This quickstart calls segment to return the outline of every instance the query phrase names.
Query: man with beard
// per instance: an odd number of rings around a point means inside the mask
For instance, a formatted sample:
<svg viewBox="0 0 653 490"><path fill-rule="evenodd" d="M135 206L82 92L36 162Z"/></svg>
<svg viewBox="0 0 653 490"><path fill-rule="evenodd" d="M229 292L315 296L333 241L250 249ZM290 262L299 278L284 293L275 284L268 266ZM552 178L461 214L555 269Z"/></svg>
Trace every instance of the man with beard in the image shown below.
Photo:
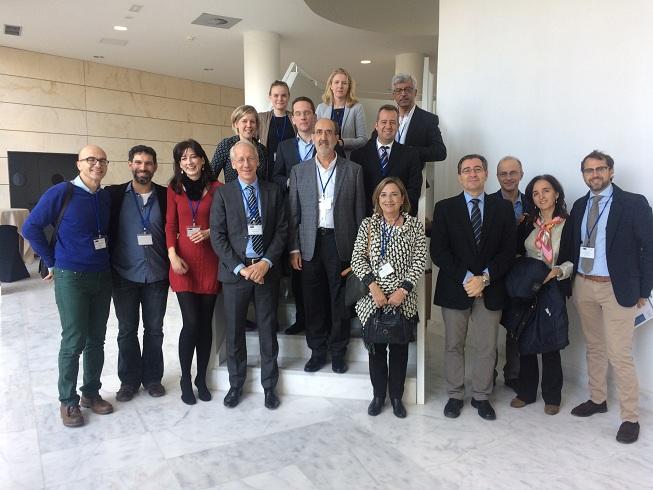
<svg viewBox="0 0 653 490"><path fill-rule="evenodd" d="M106 187L111 196L110 241L114 306L119 324L119 331L117 340L119 349L118 370L121 386L116 395L116 401L123 402L131 400L142 384L152 397L161 397L166 393L161 381L163 375L162 330L168 295L168 273L169 265L165 241L166 188L152 182L152 178L158 167L155 149L139 144L129 151L128 164L134 178L127 183ZM138 336L139 308L143 310L143 348L141 353Z"/></svg>

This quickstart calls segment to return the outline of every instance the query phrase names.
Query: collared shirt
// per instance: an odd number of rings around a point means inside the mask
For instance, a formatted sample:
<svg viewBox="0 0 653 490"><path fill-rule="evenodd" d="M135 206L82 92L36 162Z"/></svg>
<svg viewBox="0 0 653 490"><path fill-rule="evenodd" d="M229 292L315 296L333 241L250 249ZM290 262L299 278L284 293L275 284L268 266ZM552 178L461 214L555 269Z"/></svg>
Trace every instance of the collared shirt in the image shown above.
<svg viewBox="0 0 653 490"><path fill-rule="evenodd" d="M394 142L394 140L387 144L384 144L380 142L378 138L377 138L376 142L377 152L380 158L381 152L381 147L383 146L387 147L387 151L388 157L389 159L392 150L392 146Z"/></svg>
<svg viewBox="0 0 653 490"><path fill-rule="evenodd" d="M414 104L412 108L407 114L403 116L399 115L399 126L397 134L395 137L396 141L402 144L405 144L406 134L416 107Z"/></svg>
<svg viewBox="0 0 653 490"><path fill-rule="evenodd" d="M472 199L478 199L479 201L478 205L481 215L481 219L485 218L484 217L484 204L485 194L486 193L482 192L475 198L469 194L465 190L464 194L470 219L471 221L471 215L473 207ZM471 271L467 271L466 275L463 281L463 286L468 280L468 279L474 275ZM489 274L488 268L485 268L483 272Z"/></svg>
<svg viewBox="0 0 653 490"><path fill-rule="evenodd" d="M250 221L248 200L249 192L246 188L250 185L255 188L255 194L257 198L258 211L261 218L261 225L262 223L262 215L260 190L257 178L252 184L247 184L238 177L237 179L241 189L241 194L243 202L246 219L249 224ZM246 258L260 258L258 254L254 251L252 237L248 235L248 239L246 247ZM246 266L241 263L236 266L233 271L235 275L238 275L241 269L242 269ZM261 259L264 260L272 267L272 262L268 259L264 257Z"/></svg>
<svg viewBox="0 0 653 490"><path fill-rule="evenodd" d="M513 204L513 208L515 217L515 219L517 222L523 213L523 208L522 195L520 191L518 191L518 195L517 198ZM504 190L501 190L501 194L504 199L507 200L511 201L511 199L507 197L506 196L503 191Z"/></svg>
<svg viewBox="0 0 653 490"><path fill-rule="evenodd" d="M581 273L602 276L610 276L607 264L606 247L606 228L612 202L613 186L611 184L598 194L590 193L581 225L581 236L582 242L581 246L584 246L587 235L587 224L588 214L591 207L594 195L599 195L603 196L598 207L599 218L596 227L596 234L594 256L593 267L591 271L585 271L582 267L582 261L580 261L578 269Z"/></svg>
<svg viewBox="0 0 653 490"><path fill-rule="evenodd" d="M299 156L300 163L301 162L309 160L313 157L315 149L313 142L309 137L308 143L302 139L300 135L297 135L296 140L297 138L297 145Z"/></svg>
<svg viewBox="0 0 653 490"><path fill-rule="evenodd" d="M336 168L337 154L326 169L319 163L317 156L315 158L315 163L318 174L317 180L318 192L318 202L324 198L331 198L331 205L329 209L324 209L318 205L319 214L318 227L323 228L334 228L333 210L335 205L334 199L336 175L337 170Z"/></svg>
<svg viewBox="0 0 653 490"><path fill-rule="evenodd" d="M91 194L93 194L96 192L91 191L82 180L80 175L79 175L72 181L73 185L74 185L82 189ZM100 187L98 187L99 191Z"/></svg>
<svg viewBox="0 0 653 490"><path fill-rule="evenodd" d="M133 282L142 283L151 283L168 279L169 266L166 259L167 255L163 218L156 192L151 193L145 204L142 196L134 192L131 181L126 187L120 211L117 237L110 237L117 242L112 250L111 264L114 270L123 278ZM149 222L147 230L152 236L153 245L139 246L137 235L144 233L142 217L147 216L149 210Z"/></svg>

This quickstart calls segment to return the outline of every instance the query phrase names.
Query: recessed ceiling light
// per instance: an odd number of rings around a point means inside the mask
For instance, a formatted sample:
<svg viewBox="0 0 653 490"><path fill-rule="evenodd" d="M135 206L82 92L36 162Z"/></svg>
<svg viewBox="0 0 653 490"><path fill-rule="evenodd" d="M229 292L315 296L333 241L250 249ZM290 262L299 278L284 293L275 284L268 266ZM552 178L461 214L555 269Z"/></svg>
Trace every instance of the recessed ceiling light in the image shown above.
<svg viewBox="0 0 653 490"><path fill-rule="evenodd" d="M100 55L94 55L93 58L98 59L104 59L104 56Z"/></svg>
<svg viewBox="0 0 653 490"><path fill-rule="evenodd" d="M202 69L205 71L214 71L214 68L210 68L206 67Z"/></svg>
<svg viewBox="0 0 653 490"><path fill-rule="evenodd" d="M117 25L113 27L114 30L119 31L126 31L129 29L125 26L119 26Z"/></svg>
<svg viewBox="0 0 653 490"><path fill-rule="evenodd" d="M363 64L371 64L371 60L367 60L367 59L365 60L361 60L360 63Z"/></svg>
<svg viewBox="0 0 653 490"><path fill-rule="evenodd" d="M140 12L141 8L142 10L143 5L135 4L133 4L128 10L132 12Z"/></svg>

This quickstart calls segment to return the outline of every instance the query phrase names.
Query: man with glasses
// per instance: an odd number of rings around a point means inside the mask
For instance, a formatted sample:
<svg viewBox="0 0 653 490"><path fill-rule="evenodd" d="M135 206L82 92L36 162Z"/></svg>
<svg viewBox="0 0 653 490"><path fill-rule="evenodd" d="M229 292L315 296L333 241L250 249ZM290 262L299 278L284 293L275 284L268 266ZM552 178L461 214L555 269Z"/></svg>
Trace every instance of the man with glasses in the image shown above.
<svg viewBox="0 0 653 490"><path fill-rule="evenodd" d="M109 162L104 151L99 146L87 145L80 151L77 163L79 174L71 183L63 182L48 189L40 199L22 228L24 235L48 267L49 273L44 279L55 283L55 296L63 329L58 359L59 373L58 385L61 417L66 427L78 427L85 423L79 406L91 409L95 414L110 414L113 410L112 405L101 398L99 391L101 387L100 377L104 361L104 344L111 299L111 277L108 248L108 236L110 208L109 192L100 188L101 179L106 175ZM60 219L53 248L43 232L46 227L57 222L66 201L65 211ZM79 367L79 357L82 352L84 369L81 401L76 390Z"/></svg>
<svg viewBox="0 0 653 490"><path fill-rule="evenodd" d="M511 266L515 255L516 229L512 207L506 200L491 198L483 191L488 175L486 159L482 155L472 154L462 157L458 163L458 177L463 189L462 194L437 202L434 209L430 251L434 263L439 269L433 302L441 307L445 330L445 379L449 399L444 409L444 416L451 418L459 417L462 408L465 392L465 342L469 331L475 354L472 365L472 405L483 419L494 420L496 415L489 401L493 388L493 374L496 358L496 342L498 326L506 296L503 278Z"/></svg>
<svg viewBox="0 0 653 490"><path fill-rule="evenodd" d="M590 192L575 202L568 220L573 227L572 252L576 275L573 280L573 301L579 314L582 329L586 341L590 399L574 408L571 412L575 416L586 417L607 411L607 377L608 365L612 366L620 404L621 425L615 438L622 443L634 443L638 438L640 426L638 408L639 389L632 352L634 329L634 318L638 309L645 305L653 287L653 214L646 198L642 195L627 192L612 183L614 175L614 161L610 155L594 150L581 161L581 172Z"/></svg>

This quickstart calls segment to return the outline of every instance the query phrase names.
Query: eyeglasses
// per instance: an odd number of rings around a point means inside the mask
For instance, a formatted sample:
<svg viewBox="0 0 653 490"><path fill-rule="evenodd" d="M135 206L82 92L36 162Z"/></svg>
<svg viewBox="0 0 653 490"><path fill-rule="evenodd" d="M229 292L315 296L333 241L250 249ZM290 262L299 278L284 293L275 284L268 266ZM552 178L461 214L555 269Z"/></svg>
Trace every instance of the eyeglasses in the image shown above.
<svg viewBox="0 0 653 490"><path fill-rule="evenodd" d="M109 162L106 158L104 159L98 159L94 157L91 156L89 157L78 160L81 162L82 161L86 161L92 168L96 163L98 164L102 167L107 167L109 163Z"/></svg>
<svg viewBox="0 0 653 490"><path fill-rule="evenodd" d="M584 175L589 176L596 174L604 174L609 170L609 166L599 166L601 167L591 168L585 168L581 171Z"/></svg>
<svg viewBox="0 0 653 490"><path fill-rule="evenodd" d="M498 177L503 179L506 178L510 177L511 178L515 178L519 176L521 172L515 171L506 172L505 171L503 172L498 173Z"/></svg>
<svg viewBox="0 0 653 490"><path fill-rule="evenodd" d="M406 87L402 88L397 88L393 89L392 93L395 95L406 94L411 94L414 90L414 88L412 87Z"/></svg>
<svg viewBox="0 0 653 490"><path fill-rule="evenodd" d="M485 170L484 168L480 166L475 166L477 167L467 167L462 169L461 172L463 174L468 175L472 173L477 174L484 172Z"/></svg>

